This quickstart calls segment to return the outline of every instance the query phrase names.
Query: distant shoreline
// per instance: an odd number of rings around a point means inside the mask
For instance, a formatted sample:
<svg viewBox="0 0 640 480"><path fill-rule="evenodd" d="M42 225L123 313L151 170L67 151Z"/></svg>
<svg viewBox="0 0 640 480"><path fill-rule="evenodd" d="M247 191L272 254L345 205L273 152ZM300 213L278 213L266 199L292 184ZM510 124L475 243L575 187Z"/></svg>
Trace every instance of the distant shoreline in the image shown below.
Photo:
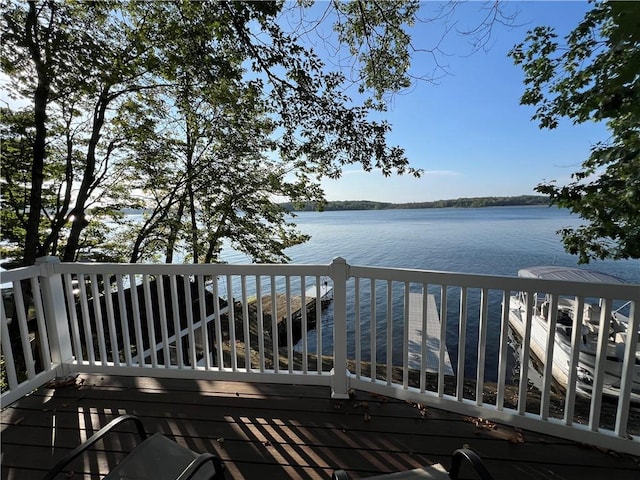
<svg viewBox="0 0 640 480"><path fill-rule="evenodd" d="M289 202L279 204L287 211L293 212L310 211L332 211L409 209L452 208L475 208L505 206L517 206L550 205L549 197L538 195L525 195L521 196L501 197L484 197L462 198L427 202L397 203L378 202L362 200L354 201L333 201L318 205L315 201L302 204L296 204Z"/></svg>
<svg viewBox="0 0 640 480"><path fill-rule="evenodd" d="M441 200L427 202L397 203L379 202L363 200L349 201L330 201L320 205L316 202L308 202L301 204L295 204L291 202L279 203L281 207L288 212L315 211L337 211L370 210L411 209L454 208L474 208L508 206L525 206L546 205L550 204L549 198L541 195L523 195L521 196L499 197L476 197ZM123 214L142 214L144 209L122 209Z"/></svg>

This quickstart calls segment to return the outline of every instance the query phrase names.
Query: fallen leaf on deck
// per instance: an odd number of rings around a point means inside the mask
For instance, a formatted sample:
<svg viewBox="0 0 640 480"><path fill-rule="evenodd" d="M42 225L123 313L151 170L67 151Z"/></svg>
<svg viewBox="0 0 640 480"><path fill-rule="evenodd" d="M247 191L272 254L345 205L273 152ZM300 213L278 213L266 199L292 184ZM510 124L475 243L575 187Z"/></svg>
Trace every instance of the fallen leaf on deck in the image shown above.
<svg viewBox="0 0 640 480"><path fill-rule="evenodd" d="M56 377L48 382L44 387L47 388L53 388L53 389L76 385L76 381L78 377L78 374L72 374L62 377ZM85 381L82 379L79 380L83 383Z"/></svg>
<svg viewBox="0 0 640 480"><path fill-rule="evenodd" d="M387 403L388 401L388 397L385 396L380 394L374 393L370 393L370 397L376 399L381 402L383 403Z"/></svg>
<svg viewBox="0 0 640 480"><path fill-rule="evenodd" d="M525 441L523 433L518 429L513 429L515 430L514 434L509 437L509 442L514 443L525 443Z"/></svg>
<svg viewBox="0 0 640 480"><path fill-rule="evenodd" d="M478 418L474 417L465 417L464 420L466 422L473 423L476 427L480 429L491 430L495 430L499 427L494 423L486 419L479 417Z"/></svg>

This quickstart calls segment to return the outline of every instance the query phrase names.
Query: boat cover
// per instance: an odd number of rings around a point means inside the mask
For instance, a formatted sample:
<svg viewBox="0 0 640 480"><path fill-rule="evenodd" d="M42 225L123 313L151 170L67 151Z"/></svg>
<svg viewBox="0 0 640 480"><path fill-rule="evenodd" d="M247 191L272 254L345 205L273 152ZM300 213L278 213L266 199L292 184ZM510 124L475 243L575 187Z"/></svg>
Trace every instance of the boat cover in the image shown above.
<svg viewBox="0 0 640 480"><path fill-rule="evenodd" d="M518 270L518 277L570 281L575 281L595 283L611 283L616 284L625 283L624 281L614 276L591 270L577 268L573 267L551 266L537 266Z"/></svg>

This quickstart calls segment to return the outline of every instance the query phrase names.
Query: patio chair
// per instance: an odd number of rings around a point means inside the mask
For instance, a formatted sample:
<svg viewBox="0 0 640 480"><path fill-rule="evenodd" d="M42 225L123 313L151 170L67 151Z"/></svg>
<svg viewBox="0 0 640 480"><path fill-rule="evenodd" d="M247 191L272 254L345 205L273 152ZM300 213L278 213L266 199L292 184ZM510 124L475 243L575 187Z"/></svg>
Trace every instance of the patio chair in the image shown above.
<svg viewBox="0 0 640 480"><path fill-rule="evenodd" d="M479 456L472 450L467 448L463 448L455 451L452 456L452 463L450 471L448 473L441 464L437 464L421 468L405 471L379 475L372 477L367 477L367 480L457 480L463 460L469 463L477 475L482 480L494 480ZM350 480L351 477L343 470L337 470L333 472L332 480Z"/></svg>
<svg viewBox="0 0 640 480"><path fill-rule="evenodd" d="M72 461L101 439L115 427L125 422L130 421L134 423L141 440L133 450L102 479L105 480L122 480L135 478L141 480L224 480L224 474L223 465L217 456L209 453L199 454L179 445L166 437L158 433L148 436L140 419L132 415L124 415L113 420L60 460L45 476L42 480L53 480Z"/></svg>

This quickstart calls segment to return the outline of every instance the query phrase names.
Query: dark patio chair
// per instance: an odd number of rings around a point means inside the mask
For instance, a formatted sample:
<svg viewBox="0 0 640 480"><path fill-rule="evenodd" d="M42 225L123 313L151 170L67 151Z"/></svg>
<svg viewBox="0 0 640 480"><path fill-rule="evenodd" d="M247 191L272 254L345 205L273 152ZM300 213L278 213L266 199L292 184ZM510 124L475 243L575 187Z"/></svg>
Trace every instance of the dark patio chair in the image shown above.
<svg viewBox="0 0 640 480"><path fill-rule="evenodd" d="M439 464L411 470L380 475L372 477L367 477L367 480L457 480L463 460L468 462L475 472L480 480L494 480L479 456L472 450L467 448L463 448L455 451L452 456L452 465L449 473ZM343 470L335 470L332 476L332 480L350 480L351 477Z"/></svg>
<svg viewBox="0 0 640 480"><path fill-rule="evenodd" d="M115 427L125 422L130 421L134 423L141 441L122 461L105 476L102 480L122 480L135 478L141 480L224 480L223 465L217 456L209 453L199 454L179 445L166 437L158 433L148 436L141 421L137 417L130 415L124 415L113 420L60 460L45 476L42 480L53 480L72 461L101 439Z"/></svg>

